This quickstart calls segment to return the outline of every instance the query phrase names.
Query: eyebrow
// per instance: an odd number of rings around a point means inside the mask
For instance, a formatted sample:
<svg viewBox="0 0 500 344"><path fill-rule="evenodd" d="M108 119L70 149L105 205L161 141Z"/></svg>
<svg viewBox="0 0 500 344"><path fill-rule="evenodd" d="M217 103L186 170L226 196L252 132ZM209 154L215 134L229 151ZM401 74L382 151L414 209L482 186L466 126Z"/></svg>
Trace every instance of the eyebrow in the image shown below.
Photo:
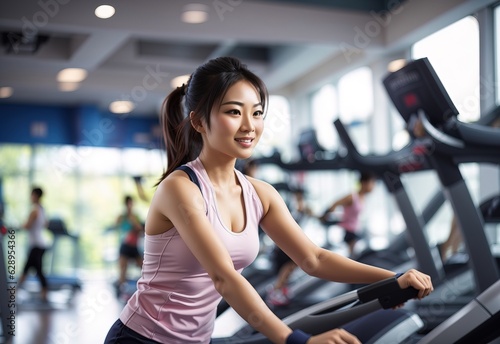
<svg viewBox="0 0 500 344"><path fill-rule="evenodd" d="M226 102L221 104L221 106L226 105L235 105L241 106L245 105L241 102L235 101L228 101ZM259 102L259 103L254 104L253 107L263 106L261 105L263 104Z"/></svg>

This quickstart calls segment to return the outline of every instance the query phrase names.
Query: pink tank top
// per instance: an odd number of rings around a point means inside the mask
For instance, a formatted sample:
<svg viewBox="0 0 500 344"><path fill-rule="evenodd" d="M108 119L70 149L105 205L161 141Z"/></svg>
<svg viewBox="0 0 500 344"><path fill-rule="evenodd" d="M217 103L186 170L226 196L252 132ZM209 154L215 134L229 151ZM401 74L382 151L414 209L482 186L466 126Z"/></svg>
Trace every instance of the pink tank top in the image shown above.
<svg viewBox="0 0 500 344"><path fill-rule="evenodd" d="M209 343L213 330L217 306L221 299L206 271L191 252L174 227L167 232L157 235L146 235L144 245L144 261L142 269L142 275L137 284L137 290L125 306L119 319L128 327L146 337L162 343ZM235 268L240 272L255 260L259 250L258 225L263 215L262 204L252 184L238 170L234 170L242 188L246 215L246 228L238 234L226 228L219 216L213 187L200 160L196 159L186 165L192 168L198 177L207 212L207 216L212 226L209 230L214 230L226 247L233 261Z"/></svg>
<svg viewBox="0 0 500 344"><path fill-rule="evenodd" d="M345 229L351 232L357 232L359 225L359 215L363 208L363 204L357 193L352 193L352 204L343 208L343 212L342 221L338 224Z"/></svg>

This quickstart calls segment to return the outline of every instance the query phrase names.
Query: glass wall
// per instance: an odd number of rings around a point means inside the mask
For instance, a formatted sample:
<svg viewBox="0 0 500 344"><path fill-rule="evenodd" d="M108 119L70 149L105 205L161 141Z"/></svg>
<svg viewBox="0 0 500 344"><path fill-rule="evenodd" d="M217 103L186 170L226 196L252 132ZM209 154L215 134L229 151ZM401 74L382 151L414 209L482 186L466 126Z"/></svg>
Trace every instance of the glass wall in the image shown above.
<svg viewBox="0 0 500 344"><path fill-rule="evenodd" d="M328 84L324 86L311 97L311 112L313 125L317 133L318 142L320 143L322 147L328 150L334 150L338 149L338 145L339 143L336 131L333 124L334 120L338 118L339 107L337 97L337 90L333 85Z"/></svg>
<svg viewBox="0 0 500 344"><path fill-rule="evenodd" d="M373 79L371 69L367 67L362 67L348 73L341 77L338 83L339 95L339 118L344 124L349 126L351 136L356 144L359 151L363 154L365 154L371 151L370 142L371 144L370 133L370 124L374 109L373 96Z"/></svg>
<svg viewBox="0 0 500 344"><path fill-rule="evenodd" d="M60 237L55 250L49 250L45 256L48 273L69 274L77 271L98 271L109 269L108 273L115 274L118 245L118 237L114 231L109 231L118 215L124 210L124 195L131 195L135 201L135 209L140 218L145 220L150 200L154 191L154 185L163 171L166 159L163 152L158 150L105 148L98 147L6 145L0 145L0 170L5 208L4 221L8 227L19 228L16 238L18 267L24 265L27 253L27 237L25 231L20 228L27 218L30 208L30 194L32 186L40 186L44 192L42 203L49 218L59 218L63 220L69 233L79 238L77 247L69 237ZM48 230L44 232L47 243L52 243L54 238ZM80 255L77 262L69 258L77 248Z"/></svg>

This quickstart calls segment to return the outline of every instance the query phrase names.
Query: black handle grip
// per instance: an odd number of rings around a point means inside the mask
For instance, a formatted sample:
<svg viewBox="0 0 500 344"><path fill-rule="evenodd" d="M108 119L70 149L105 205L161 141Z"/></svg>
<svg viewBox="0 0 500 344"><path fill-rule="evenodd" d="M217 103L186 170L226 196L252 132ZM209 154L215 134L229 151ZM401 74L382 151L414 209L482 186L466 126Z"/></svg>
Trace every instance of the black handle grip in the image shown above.
<svg viewBox="0 0 500 344"><path fill-rule="evenodd" d="M359 300L363 303L378 299L384 309L387 309L395 307L411 299L416 298L418 294L418 290L412 287L401 289L395 276L369 285L358 289L358 294Z"/></svg>
<svg viewBox="0 0 500 344"><path fill-rule="evenodd" d="M413 287L409 287L404 289L400 289L398 292L391 295L387 295L379 298L380 303L384 309L389 309L397 306L417 297L419 291Z"/></svg>

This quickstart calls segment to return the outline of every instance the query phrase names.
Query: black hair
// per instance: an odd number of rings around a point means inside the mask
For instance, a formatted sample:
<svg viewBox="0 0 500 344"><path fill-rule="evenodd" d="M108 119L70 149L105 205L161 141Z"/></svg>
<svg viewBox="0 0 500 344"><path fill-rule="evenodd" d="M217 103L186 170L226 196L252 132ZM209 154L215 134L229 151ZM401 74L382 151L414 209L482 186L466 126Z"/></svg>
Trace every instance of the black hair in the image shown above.
<svg viewBox="0 0 500 344"><path fill-rule="evenodd" d="M359 177L359 182L364 182L372 180L374 180L378 177L373 172L365 171L361 171Z"/></svg>
<svg viewBox="0 0 500 344"><path fill-rule="evenodd" d="M129 202L133 201L133 199L130 195L126 195L124 198L124 203L126 206Z"/></svg>
<svg viewBox="0 0 500 344"><path fill-rule="evenodd" d="M43 194L43 190L39 187L36 187L32 188L32 194L37 196L38 200L39 199L41 198Z"/></svg>
<svg viewBox="0 0 500 344"><path fill-rule="evenodd" d="M259 94L263 109L265 109L268 97L268 91L262 80L237 59L232 57L219 57L209 61L198 67L188 80L187 84L173 90L166 98L163 104L160 119L167 155L168 167L159 180L158 184L179 166L195 159L200 152L203 144L201 135L191 126L189 114L192 110L194 114L193 122L205 123L210 130L210 117L213 107L219 105L229 88L239 81L245 80L251 83Z"/></svg>

